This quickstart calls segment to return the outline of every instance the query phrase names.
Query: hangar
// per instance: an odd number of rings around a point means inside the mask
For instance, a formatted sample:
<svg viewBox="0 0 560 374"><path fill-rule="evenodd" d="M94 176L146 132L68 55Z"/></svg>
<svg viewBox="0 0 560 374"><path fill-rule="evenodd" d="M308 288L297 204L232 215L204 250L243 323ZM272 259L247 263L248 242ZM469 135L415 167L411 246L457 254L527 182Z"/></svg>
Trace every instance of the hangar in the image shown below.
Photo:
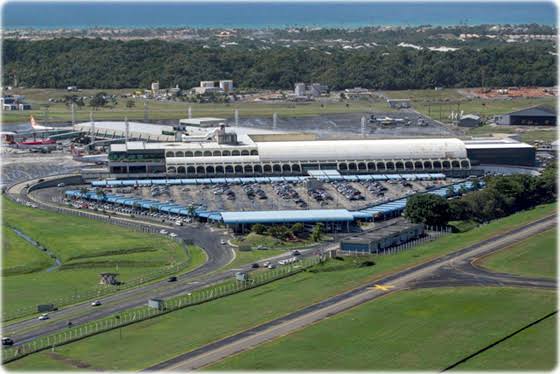
<svg viewBox="0 0 560 374"><path fill-rule="evenodd" d="M496 124L501 125L526 126L556 126L556 111L549 107L541 105L527 108L509 113L501 115L495 117Z"/></svg>

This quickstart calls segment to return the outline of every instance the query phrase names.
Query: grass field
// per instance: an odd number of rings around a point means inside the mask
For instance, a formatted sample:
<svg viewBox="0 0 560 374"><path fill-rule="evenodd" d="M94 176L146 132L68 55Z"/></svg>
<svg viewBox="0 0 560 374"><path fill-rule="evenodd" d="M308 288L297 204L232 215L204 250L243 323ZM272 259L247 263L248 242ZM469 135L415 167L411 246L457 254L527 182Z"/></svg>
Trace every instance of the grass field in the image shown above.
<svg viewBox="0 0 560 374"><path fill-rule="evenodd" d="M555 211L556 205L551 204L502 219L463 234L455 234L392 256L371 257L377 264L371 267L358 267L366 258L348 258L344 261L333 261L316 272L306 272L251 290L204 304L168 314L154 319L129 326L122 329L123 340L117 345L113 344L118 337L117 331L102 334L57 348L58 353L69 359L87 362L91 367L109 370L138 370L176 356L218 339L286 314L396 270L463 247L496 234L519 226ZM30 367L37 367L43 359L49 367L60 364L62 368L67 367L67 363L55 362L45 351L22 359L8 365L7 368L24 370ZM158 344L153 344L156 336Z"/></svg>
<svg viewBox="0 0 560 374"><path fill-rule="evenodd" d="M48 255L36 248L25 240L17 235L14 231L2 224L2 247L4 251L2 259L2 275L22 274L37 271L51 266L54 262Z"/></svg>
<svg viewBox="0 0 560 374"><path fill-rule="evenodd" d="M363 305L292 334L230 358L209 368L215 370L421 370L439 371L474 352L553 311L556 307L555 292L551 291L502 288L451 288L403 291ZM555 364L555 351L547 347L544 341L523 347L528 351L523 361L518 360L515 369L532 369L551 370ZM479 363L478 369L487 369L486 365L501 370L503 362L490 351L485 364ZM538 355L530 355L529 352L539 352L540 348L546 349ZM548 341L555 334L551 329Z"/></svg>
<svg viewBox="0 0 560 374"><path fill-rule="evenodd" d="M483 259L478 263L484 267L494 271L526 276L556 278L557 271L556 264L557 232L555 228L547 231L494 254Z"/></svg>
<svg viewBox="0 0 560 374"><path fill-rule="evenodd" d="M385 102L381 101L374 102L360 101L349 102L349 106L342 102L332 103L325 103L322 108L320 102L301 103L260 103L248 102L225 104L204 104L190 103L177 101L161 102L148 100L149 120L176 120L187 117L188 106L192 107L192 116L197 117L214 116L218 117L233 118L235 109L239 109L239 117L271 117L276 112L279 117L294 117L324 114L361 112L375 110L391 111ZM69 93L64 90L44 89L21 89L14 90L14 94L20 94L25 96L27 101L32 104L33 110L21 112L3 112L2 122L6 124L27 122L32 114L41 123L44 119L44 109L42 105L47 104L49 98L62 98ZM96 120L121 120L126 116L131 120L144 120L144 99L134 99L135 106L131 108L125 107L128 99L120 98L116 106L103 108L93 112ZM62 122L71 120L71 112L69 107L62 103L49 103L49 122ZM83 90L78 94L82 96L89 96L102 91L108 94L119 94L129 93L134 90L103 90ZM87 106L80 109L76 108L76 121L89 121L91 108Z"/></svg>
<svg viewBox="0 0 560 374"><path fill-rule="evenodd" d="M483 370L488 371L499 370L508 372L523 369L534 371L539 371L552 370L557 361L555 360L557 352L557 321L553 316L527 329L512 337L506 341L488 350L457 366L455 370L463 370L474 371Z"/></svg>
<svg viewBox="0 0 560 374"><path fill-rule="evenodd" d="M148 234L140 233L116 226L79 217L58 214L20 206L7 199L3 199L3 215L4 223L21 231L46 247L61 260L62 266L51 272L39 271L28 273L21 273L3 277L4 312L33 306L39 303L79 297L81 293L98 289L99 272L117 272L119 280L125 282L143 277L161 269L168 265L183 262L189 258L183 246L172 240ZM33 261L43 254L34 248L27 248L24 253L17 249L23 239L9 235L4 247L4 266L21 262L23 254L36 252L28 261ZM189 247L191 259L188 268L194 268L204 262L204 256L199 248Z"/></svg>

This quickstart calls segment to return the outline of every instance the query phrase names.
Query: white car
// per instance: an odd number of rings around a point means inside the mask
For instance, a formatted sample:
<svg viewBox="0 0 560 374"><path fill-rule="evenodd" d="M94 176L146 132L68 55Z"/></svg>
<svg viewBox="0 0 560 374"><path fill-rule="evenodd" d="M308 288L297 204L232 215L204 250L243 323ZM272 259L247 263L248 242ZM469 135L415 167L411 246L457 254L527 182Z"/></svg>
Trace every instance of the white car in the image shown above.
<svg viewBox="0 0 560 374"><path fill-rule="evenodd" d="M264 268L265 267L267 267L272 263L270 261L267 261L263 263Z"/></svg>
<svg viewBox="0 0 560 374"><path fill-rule="evenodd" d="M227 244L227 241L225 239L221 239L220 243L223 245Z"/></svg>
<svg viewBox="0 0 560 374"><path fill-rule="evenodd" d="M176 222L175 220L175 225L178 226L182 226L183 224L181 220L177 220Z"/></svg>
<svg viewBox="0 0 560 374"><path fill-rule="evenodd" d="M61 183L57 184L57 187L63 187L66 185L64 183Z"/></svg>
<svg viewBox="0 0 560 374"><path fill-rule="evenodd" d="M168 233L168 231L164 229L162 229L161 231L160 229L160 234L165 235L169 234Z"/></svg>
<svg viewBox="0 0 560 374"><path fill-rule="evenodd" d="M102 303L98 300L94 300L96 301L91 302L91 306L100 306L101 304Z"/></svg>
<svg viewBox="0 0 560 374"><path fill-rule="evenodd" d="M49 317L48 313L45 313L41 314L38 318L38 320L48 320L49 318Z"/></svg>
<svg viewBox="0 0 560 374"><path fill-rule="evenodd" d="M177 234L173 233L170 233L169 236L174 238L177 237Z"/></svg>

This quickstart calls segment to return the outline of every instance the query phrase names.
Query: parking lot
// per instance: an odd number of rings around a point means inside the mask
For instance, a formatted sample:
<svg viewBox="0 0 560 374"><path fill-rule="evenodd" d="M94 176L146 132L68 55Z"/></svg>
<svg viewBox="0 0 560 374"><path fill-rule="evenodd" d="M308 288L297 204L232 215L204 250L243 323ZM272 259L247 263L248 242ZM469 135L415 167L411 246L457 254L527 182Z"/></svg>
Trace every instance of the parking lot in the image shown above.
<svg viewBox="0 0 560 374"><path fill-rule="evenodd" d="M440 187L453 183L452 179L444 180L420 181L391 180L387 181L362 181L350 182L342 181L320 182L289 182L267 183L203 185L106 188L105 192L127 196L148 199L154 199L163 202L180 204L186 206L203 206L212 211L248 211L271 210L314 209L343 209L356 210L364 208L373 204L377 204L407 196L433 188Z"/></svg>

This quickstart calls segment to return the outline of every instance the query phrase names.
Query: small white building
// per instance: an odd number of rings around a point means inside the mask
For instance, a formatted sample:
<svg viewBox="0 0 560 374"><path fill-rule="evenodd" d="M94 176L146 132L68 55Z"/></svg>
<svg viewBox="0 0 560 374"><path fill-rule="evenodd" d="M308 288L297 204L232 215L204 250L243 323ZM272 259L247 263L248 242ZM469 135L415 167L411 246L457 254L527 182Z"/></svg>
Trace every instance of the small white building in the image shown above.
<svg viewBox="0 0 560 374"><path fill-rule="evenodd" d="M294 92L296 96L305 96L305 83L296 83L295 86Z"/></svg>
<svg viewBox="0 0 560 374"><path fill-rule="evenodd" d="M219 87L227 94L231 92L233 92L234 88L233 80L220 80L219 83Z"/></svg>

